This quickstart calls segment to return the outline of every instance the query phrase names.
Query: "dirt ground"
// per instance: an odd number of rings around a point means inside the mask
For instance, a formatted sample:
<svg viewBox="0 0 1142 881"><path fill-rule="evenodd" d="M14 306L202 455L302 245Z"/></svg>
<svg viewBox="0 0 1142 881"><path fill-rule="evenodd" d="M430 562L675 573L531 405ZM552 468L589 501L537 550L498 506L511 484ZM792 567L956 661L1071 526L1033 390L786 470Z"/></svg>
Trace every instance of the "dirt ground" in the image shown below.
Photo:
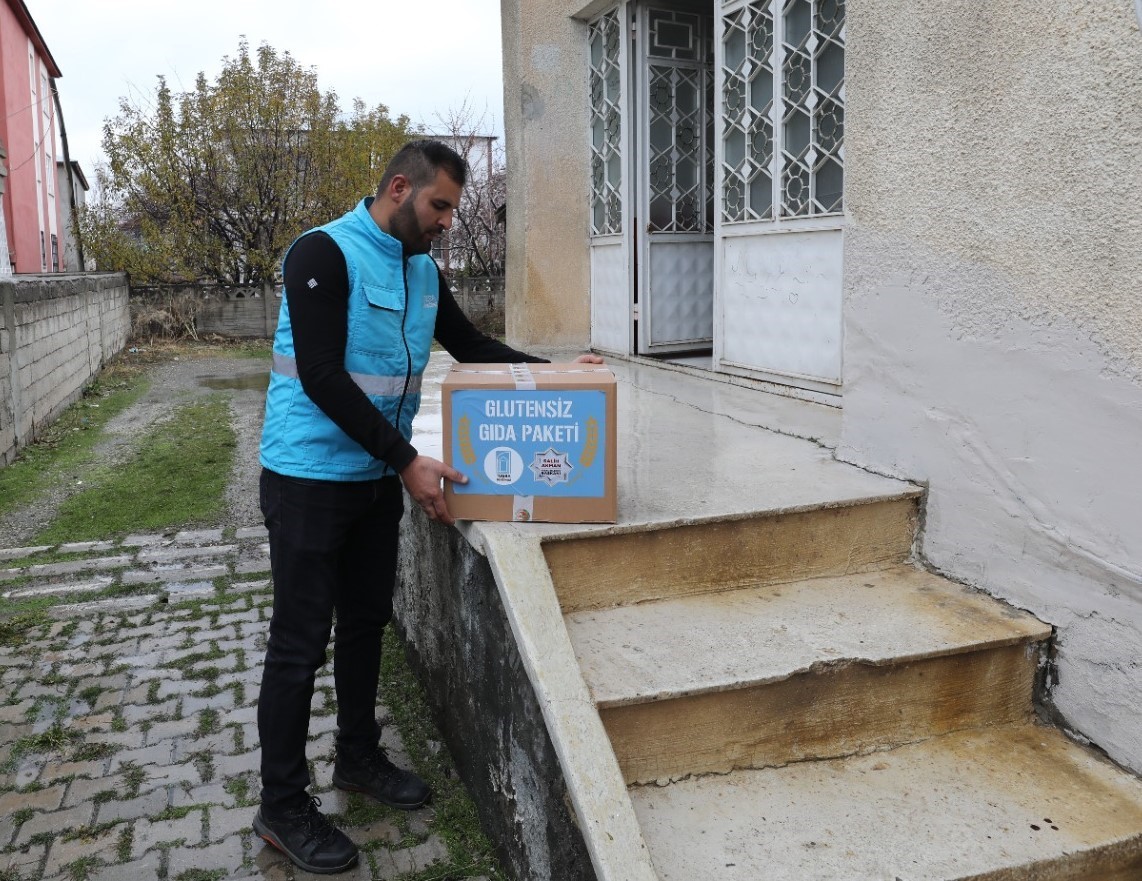
<svg viewBox="0 0 1142 881"><path fill-rule="evenodd" d="M66 476L54 490L24 507L0 517L0 549L27 545L38 531L50 523L63 500L82 487L85 476L92 468L111 465L128 457L137 441L169 418L177 406L217 392L228 397L238 447L226 495L226 510L219 526L245 527L262 523L258 505L258 449L269 370L269 358L241 357L225 347L179 347L158 352L138 352L139 360L152 361L146 368L151 379L147 394L108 423L103 438L95 449L95 462Z"/></svg>

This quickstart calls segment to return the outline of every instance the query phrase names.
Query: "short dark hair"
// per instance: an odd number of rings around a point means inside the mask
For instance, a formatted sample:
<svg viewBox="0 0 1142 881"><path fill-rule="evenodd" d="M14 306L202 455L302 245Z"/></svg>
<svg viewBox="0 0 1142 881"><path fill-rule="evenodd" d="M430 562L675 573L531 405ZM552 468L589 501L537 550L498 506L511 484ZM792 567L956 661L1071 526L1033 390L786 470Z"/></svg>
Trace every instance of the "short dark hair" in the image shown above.
<svg viewBox="0 0 1142 881"><path fill-rule="evenodd" d="M405 176L416 190L433 182L438 172L442 169L451 180L463 187L467 177L467 163L457 152L442 142L434 140L416 140L408 143L397 152L387 165L377 189L378 197L386 190L393 177L398 174Z"/></svg>

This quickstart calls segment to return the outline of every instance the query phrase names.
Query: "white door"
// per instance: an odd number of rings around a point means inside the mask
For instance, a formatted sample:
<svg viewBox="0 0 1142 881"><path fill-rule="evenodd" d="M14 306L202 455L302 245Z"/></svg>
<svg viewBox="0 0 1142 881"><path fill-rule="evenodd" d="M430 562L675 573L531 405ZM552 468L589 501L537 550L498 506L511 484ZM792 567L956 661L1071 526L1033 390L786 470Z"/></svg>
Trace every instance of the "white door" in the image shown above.
<svg viewBox="0 0 1142 881"><path fill-rule="evenodd" d="M629 118L630 82L629 9L625 2L593 21L589 27L589 69L591 161L591 216L590 263L592 347L604 352L627 355L635 351L632 321L634 278L632 235L634 226L627 214L632 203L629 165L632 153Z"/></svg>
<svg viewBox="0 0 1142 881"><path fill-rule="evenodd" d="M842 273L844 130L844 1L838 0L726 0L717 6L714 45L717 95L714 350L715 368L827 392L838 392L842 375Z"/></svg>
<svg viewBox="0 0 1142 881"><path fill-rule="evenodd" d="M654 354L711 348L713 329L713 206L712 21L707 0L695 2L662 1L637 7L634 74L637 85L635 189L637 209L637 285L638 353Z"/></svg>

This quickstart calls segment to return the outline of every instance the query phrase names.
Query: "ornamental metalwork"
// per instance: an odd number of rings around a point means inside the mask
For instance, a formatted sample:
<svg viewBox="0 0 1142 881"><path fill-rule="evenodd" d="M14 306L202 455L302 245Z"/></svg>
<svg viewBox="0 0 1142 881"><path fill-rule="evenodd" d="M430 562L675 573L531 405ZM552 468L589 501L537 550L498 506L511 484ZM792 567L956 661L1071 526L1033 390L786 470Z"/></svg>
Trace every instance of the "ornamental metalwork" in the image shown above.
<svg viewBox="0 0 1142 881"><path fill-rule="evenodd" d="M757 0L723 16L723 157L722 220L728 223L833 214L843 211L844 78L844 0Z"/></svg>
<svg viewBox="0 0 1142 881"><path fill-rule="evenodd" d="M710 56L712 47L708 23L697 15L676 10L647 9L647 24L647 87L649 232L708 232L712 227L713 117L709 99L711 86Z"/></svg>
<svg viewBox="0 0 1142 881"><path fill-rule="evenodd" d="M622 174L621 144L622 128L621 112L622 80L620 71L621 23L617 10L604 15L591 25L589 34L590 66L589 80L591 143L591 227L593 235L621 234L623 227Z"/></svg>

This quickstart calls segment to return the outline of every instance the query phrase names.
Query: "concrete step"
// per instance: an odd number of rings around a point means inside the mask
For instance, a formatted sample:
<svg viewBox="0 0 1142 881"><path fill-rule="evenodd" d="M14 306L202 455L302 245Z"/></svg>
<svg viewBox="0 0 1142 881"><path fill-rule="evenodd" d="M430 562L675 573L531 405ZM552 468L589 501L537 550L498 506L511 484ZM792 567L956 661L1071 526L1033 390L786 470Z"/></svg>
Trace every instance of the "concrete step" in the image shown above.
<svg viewBox="0 0 1142 881"><path fill-rule="evenodd" d="M570 640L628 784L845 755L926 738L963 728L1028 720L1041 643L1050 637L1051 628L984 595L908 565L873 572L766 585L565 615Z"/></svg>
<svg viewBox="0 0 1142 881"><path fill-rule="evenodd" d="M831 502L793 510L763 511L736 518L574 537L550 536L542 547L563 612L614 607L668 597L686 596L737 587L875 570L903 562L911 552L917 517L918 490L904 489L885 497L868 497Z"/></svg>
<svg viewBox="0 0 1142 881"><path fill-rule="evenodd" d="M635 786L629 790L659 881L692 881L708 877L726 881L1096 881L1136 881L1142 877L1142 783L1049 727L1019 726L959 732L871 755L691 778L665 786Z"/></svg>

